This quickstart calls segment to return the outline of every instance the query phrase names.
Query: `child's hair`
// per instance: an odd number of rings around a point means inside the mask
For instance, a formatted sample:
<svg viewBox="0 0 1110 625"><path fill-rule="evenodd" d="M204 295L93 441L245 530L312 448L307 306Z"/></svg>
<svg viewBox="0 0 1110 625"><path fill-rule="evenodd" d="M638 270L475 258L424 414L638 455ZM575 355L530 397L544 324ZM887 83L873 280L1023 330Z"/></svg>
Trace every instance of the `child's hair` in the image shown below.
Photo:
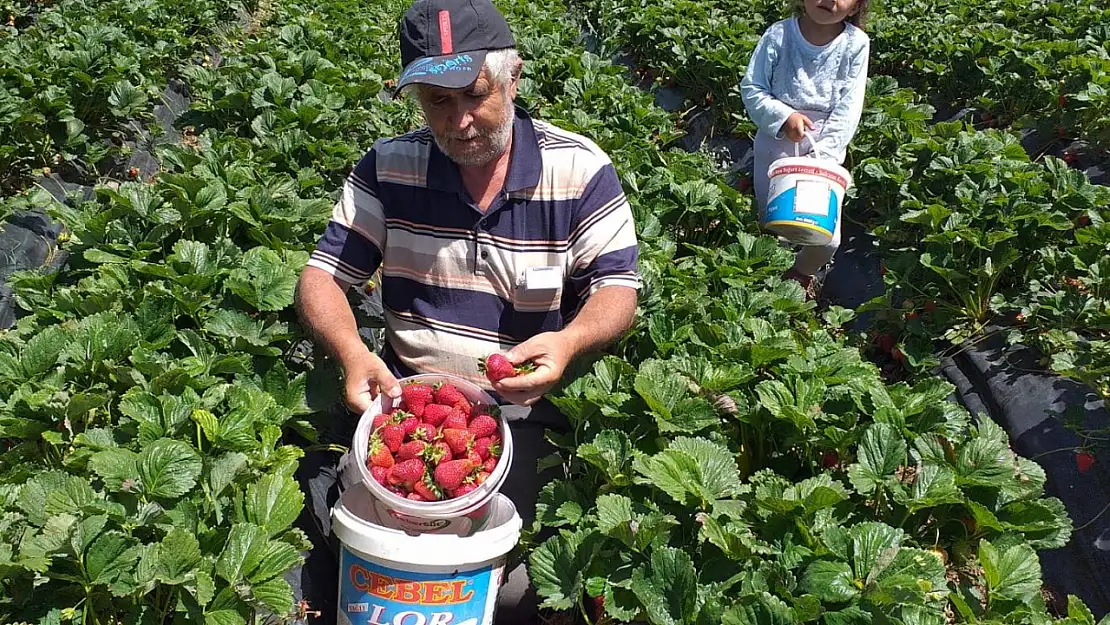
<svg viewBox="0 0 1110 625"><path fill-rule="evenodd" d="M853 14L846 18L845 22L849 23L861 29L865 29L870 8L871 0L857 0L856 9ZM795 13L801 15L805 10L804 0L794 0Z"/></svg>

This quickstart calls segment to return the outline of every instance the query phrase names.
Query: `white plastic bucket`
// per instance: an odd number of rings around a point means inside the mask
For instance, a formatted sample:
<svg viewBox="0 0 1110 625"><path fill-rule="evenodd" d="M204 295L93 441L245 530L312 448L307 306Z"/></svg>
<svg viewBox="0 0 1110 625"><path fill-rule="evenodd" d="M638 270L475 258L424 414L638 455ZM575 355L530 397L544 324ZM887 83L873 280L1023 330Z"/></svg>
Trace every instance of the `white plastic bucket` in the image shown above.
<svg viewBox="0 0 1110 625"><path fill-rule="evenodd" d="M368 490L357 487L346 490L332 511L332 529L341 544L337 623L343 625L492 625L497 604L498 594L505 576L506 557L519 541L522 522L511 501L503 495L497 493L490 503L491 511L484 525L473 535L466 537L438 534L409 535L400 530L382 527L376 521Z"/></svg>
<svg viewBox="0 0 1110 625"><path fill-rule="evenodd" d="M767 207L762 222L763 228L798 245L817 246L828 244L832 239L842 212L844 195L853 182L849 171L830 158L799 156L799 146L795 143L795 156L778 159L771 164L768 170L769 182ZM816 151L817 143L810 133L805 133Z"/></svg>
<svg viewBox="0 0 1110 625"><path fill-rule="evenodd" d="M502 456L488 479L476 489L463 497L435 502L421 502L409 500L396 495L375 480L367 465L368 446L374 417L382 413L384 400L387 411L393 406L393 399L380 395L360 418L352 444L354 461L362 482L373 496L383 523L393 527L414 532L430 532L466 535L472 530L476 522L480 523L488 512L488 504L502 486L508 474L513 455L512 435L507 423L502 417L498 417L502 440ZM440 382L451 383L473 403L494 404L494 400L483 389L459 377L436 374L422 374L398 380L401 385L418 382L432 384Z"/></svg>

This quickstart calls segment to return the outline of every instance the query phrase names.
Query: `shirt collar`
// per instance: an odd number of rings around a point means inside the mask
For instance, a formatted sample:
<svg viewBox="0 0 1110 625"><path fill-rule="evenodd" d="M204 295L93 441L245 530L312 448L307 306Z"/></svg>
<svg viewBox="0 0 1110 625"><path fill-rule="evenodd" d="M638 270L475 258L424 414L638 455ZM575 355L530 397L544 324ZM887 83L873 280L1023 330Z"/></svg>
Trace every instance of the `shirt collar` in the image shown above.
<svg viewBox="0 0 1110 625"><path fill-rule="evenodd" d="M522 107L514 106L513 134L510 157L509 167L504 184L504 192L510 193L538 186L542 170L542 157L533 122L529 114ZM429 188L451 192L463 192L464 188L458 166L439 150L439 146L432 142L427 174Z"/></svg>

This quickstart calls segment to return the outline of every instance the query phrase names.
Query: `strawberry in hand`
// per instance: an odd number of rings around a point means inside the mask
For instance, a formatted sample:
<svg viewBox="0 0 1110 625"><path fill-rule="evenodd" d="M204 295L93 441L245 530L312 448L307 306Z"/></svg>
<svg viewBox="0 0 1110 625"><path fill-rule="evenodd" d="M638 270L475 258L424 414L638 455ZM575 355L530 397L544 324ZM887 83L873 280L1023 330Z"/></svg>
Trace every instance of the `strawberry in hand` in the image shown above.
<svg viewBox="0 0 1110 625"><path fill-rule="evenodd" d="M495 383L506 378L515 377L523 374L532 372L535 368L533 364L529 362L515 367L505 355L496 353L479 360L478 368L480 373L485 374L487 378L491 383Z"/></svg>

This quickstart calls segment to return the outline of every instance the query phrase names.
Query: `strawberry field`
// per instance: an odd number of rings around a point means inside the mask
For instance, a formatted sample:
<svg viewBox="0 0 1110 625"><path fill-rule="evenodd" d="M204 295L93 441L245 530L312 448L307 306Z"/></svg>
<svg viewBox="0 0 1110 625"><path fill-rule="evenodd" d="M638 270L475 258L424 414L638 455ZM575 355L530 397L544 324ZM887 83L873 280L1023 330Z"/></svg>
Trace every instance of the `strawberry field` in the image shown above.
<svg viewBox="0 0 1110 625"><path fill-rule="evenodd" d="M634 331L550 397L574 425L570 434L553 435L564 477L546 485L524 548L547 618L561 622L683 624L1095 624L1100 617L1065 589L1045 589L1039 555L1064 547L1086 526L1106 527L1106 517L1078 519L1044 489L1049 478L1038 461L1015 454L1003 427L948 400L955 388L934 372L941 356L997 334L1038 349L1041 369L1084 383L1095 398L1110 399L1110 190L1091 178L1110 164L1110 9L1079 1L890 0L874 10L868 107L847 161L857 182L847 214L877 241L885 293L857 308L807 302L799 285L779 278L794 257L759 231L746 174L707 149L682 150L678 142L698 126L720 136L744 137L753 130L739 97L739 78L763 29L790 11L781 0L501 0L526 61L519 101L537 117L590 137L611 155L635 210L645 286ZM375 139L408 131L422 122L412 103L386 97L399 68L395 26L406 1L256 0L244 3L98 0L0 0L0 219L40 210L65 227L55 250L68 258L60 271L24 269L5 277L20 318L0 339L0 623L292 623L304 613L284 576L302 562L307 538L293 526L305 500L292 476L305 450L284 442L288 431L313 439L322 412L339 397L339 375L310 345L291 308L294 286L350 168ZM157 105L169 88L189 95L168 129ZM62 203L43 188L49 177L93 190ZM370 344L378 345L380 319L353 293ZM678 88L686 100L676 113L659 107L653 89ZM1082 473L1106 478L1106 456L1088 455Z"/></svg>

